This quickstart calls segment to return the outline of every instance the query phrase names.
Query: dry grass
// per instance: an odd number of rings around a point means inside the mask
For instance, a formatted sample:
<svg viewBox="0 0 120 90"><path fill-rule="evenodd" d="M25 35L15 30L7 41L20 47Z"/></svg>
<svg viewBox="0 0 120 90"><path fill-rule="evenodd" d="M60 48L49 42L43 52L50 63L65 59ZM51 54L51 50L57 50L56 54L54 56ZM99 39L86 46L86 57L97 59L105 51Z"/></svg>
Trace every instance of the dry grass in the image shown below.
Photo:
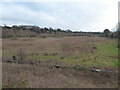
<svg viewBox="0 0 120 90"><path fill-rule="evenodd" d="M3 87L25 87L46 88L88 88L105 87L109 87L107 88L113 87L117 87L117 79L118 79L116 74L102 73L96 73L89 71L79 71L72 69L58 69L54 68L52 69L48 66L53 65L71 66L78 65L86 67L96 67L104 69L113 70L117 70L117 57L116 59L117 53L117 48L111 45L110 47L112 47L114 51L114 54L111 50L107 50L111 53L108 53L105 49L105 47L109 47L105 45L114 44L115 46L115 40L111 40L106 38L98 37L90 37L82 36L80 37L65 37L55 38L51 37L47 38L27 38L7 39L3 39L3 45L2 50L3 48L3 61L7 60L12 58L13 55L17 56L17 60L21 60L25 61L26 60L30 62L33 61L37 62L40 61L40 64L37 65L25 64L3 63ZM103 49L106 53L103 54Z"/></svg>
<svg viewBox="0 0 120 90"><path fill-rule="evenodd" d="M89 71L80 71L72 69L60 69L45 67L41 65L43 64L38 65L20 64L16 64L4 63L3 66L3 87L6 88L12 87L17 88L22 88L22 87L26 88L30 87L28 88L105 88L113 88L118 87L117 84L117 74L102 73L98 73Z"/></svg>
<svg viewBox="0 0 120 90"><path fill-rule="evenodd" d="M16 55L21 51L19 50L23 50L25 54L29 55L32 54L38 54L40 55L45 53L50 54L56 54L54 53L61 55L69 54L70 55L72 54L73 55L82 53L87 52L92 52L95 46L94 47L94 42L103 42L106 40L103 38L99 39L94 37L93 38L87 37L66 37L62 38L44 38L46 39L38 38L31 38L25 39L27 38L20 38L16 40L8 39L3 39L3 57L5 54L5 57L10 56L12 55L10 54Z"/></svg>
<svg viewBox="0 0 120 90"><path fill-rule="evenodd" d="M102 66L100 65L109 66L117 66L117 48L116 49L113 45L112 48L113 50L105 50L106 46L107 45L111 44L112 45L111 43L116 44L112 41L115 41L109 39L97 37L90 37L82 36L80 37L70 37L52 38L53 37L45 38L18 38L17 40L9 39L3 39L3 60L11 59L11 58L14 54L20 61L20 59L25 60L49 60L60 61L66 63L73 64L77 64L85 66ZM106 51L106 53L102 53L105 51ZM113 54L112 52L114 52L114 56ZM112 58L112 57L116 57L116 58ZM103 48L99 48L102 47L103 45ZM107 46L108 48L109 49L109 46ZM109 58L109 62L108 60ZM102 44L99 44L100 43ZM114 59L116 60L113 60ZM105 61L106 60L108 61Z"/></svg>

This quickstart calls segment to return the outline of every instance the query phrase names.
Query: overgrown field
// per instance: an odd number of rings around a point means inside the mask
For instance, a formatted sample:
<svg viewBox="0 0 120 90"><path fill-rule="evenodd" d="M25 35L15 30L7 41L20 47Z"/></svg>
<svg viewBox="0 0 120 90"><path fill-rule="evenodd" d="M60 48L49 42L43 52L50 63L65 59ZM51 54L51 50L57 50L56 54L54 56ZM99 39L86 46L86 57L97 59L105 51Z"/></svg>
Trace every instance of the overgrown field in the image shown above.
<svg viewBox="0 0 120 90"><path fill-rule="evenodd" d="M11 59L14 54L17 58L17 59L30 60L46 60L57 61L66 63L70 64L75 65L87 66L91 66L110 67L117 67L118 65L118 55L117 40L113 39L102 38L98 37L87 37L84 36L80 37L72 37L54 38L19 38L14 40L12 39L3 39L3 51L2 57L3 55L3 60Z"/></svg>
<svg viewBox="0 0 120 90"><path fill-rule="evenodd" d="M58 70L56 69L50 69L50 67L45 67L44 65L48 66L51 65L56 65L67 66L71 67L74 66L78 66L88 68L97 68L109 70L113 70L117 71L118 67L118 52L117 43L118 43L117 39L112 39L100 37L77 36L70 37L62 37L54 38L56 37L42 38L17 38L15 39L11 38L7 39L3 39L3 43L2 54L3 61L7 60L12 59L12 56L16 56L17 60L28 61L32 61L39 62L39 65L19 64L3 63L3 87L29 87L33 84L34 85L30 87L61 87L59 88L66 87L113 87L117 87L117 77L114 75L109 74L97 73L82 71L81 72L76 70L70 69L69 70L63 69ZM84 82L80 84L81 80L82 81ZM28 74L29 72L30 76ZM88 76L86 75L89 74ZM12 79L15 78L14 80Z"/></svg>

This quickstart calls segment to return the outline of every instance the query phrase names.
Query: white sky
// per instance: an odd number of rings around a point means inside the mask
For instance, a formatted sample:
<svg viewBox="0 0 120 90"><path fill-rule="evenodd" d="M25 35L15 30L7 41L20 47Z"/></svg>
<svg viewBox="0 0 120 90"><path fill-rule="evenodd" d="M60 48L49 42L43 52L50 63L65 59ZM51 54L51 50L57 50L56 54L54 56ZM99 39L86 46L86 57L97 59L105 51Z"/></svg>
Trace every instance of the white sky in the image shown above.
<svg viewBox="0 0 120 90"><path fill-rule="evenodd" d="M5 24L8 25L15 25L13 24L20 25L37 25L41 27L48 27L66 29L64 30L69 29L75 31L93 31L97 32L99 31L101 32L105 30L106 28L111 30L115 27L118 22L118 1L120 0L61 0L44 0L40 1L36 0L3 0L0 4L0 8L3 7L0 10L0 14L3 16L0 16L1 25Z"/></svg>

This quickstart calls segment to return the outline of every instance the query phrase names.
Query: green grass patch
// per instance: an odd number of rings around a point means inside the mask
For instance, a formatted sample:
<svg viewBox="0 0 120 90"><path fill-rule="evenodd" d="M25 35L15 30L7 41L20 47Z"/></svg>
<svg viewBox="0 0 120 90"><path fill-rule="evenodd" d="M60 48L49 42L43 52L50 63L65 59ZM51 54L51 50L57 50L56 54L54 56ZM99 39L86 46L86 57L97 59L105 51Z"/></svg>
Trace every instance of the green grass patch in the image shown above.
<svg viewBox="0 0 120 90"><path fill-rule="evenodd" d="M97 49L98 49L96 53L103 55L114 56L118 56L118 51L117 44L113 43L97 43L96 45Z"/></svg>
<svg viewBox="0 0 120 90"><path fill-rule="evenodd" d="M95 54L96 58L97 56L95 63L97 65L104 66L108 66L117 67L118 65L118 57L117 59L118 54L117 41L113 39L114 40L109 40L109 42L100 43L96 43L97 50Z"/></svg>

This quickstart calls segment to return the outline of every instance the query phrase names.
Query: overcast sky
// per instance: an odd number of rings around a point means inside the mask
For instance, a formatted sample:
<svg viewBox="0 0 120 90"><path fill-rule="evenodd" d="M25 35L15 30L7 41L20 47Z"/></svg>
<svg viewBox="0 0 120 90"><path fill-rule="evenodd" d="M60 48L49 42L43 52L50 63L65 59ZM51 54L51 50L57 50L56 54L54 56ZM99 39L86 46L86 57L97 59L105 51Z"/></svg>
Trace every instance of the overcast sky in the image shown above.
<svg viewBox="0 0 120 90"><path fill-rule="evenodd" d="M10 25L36 25L42 27L48 27L66 29L64 30L69 29L75 31L94 31L98 32L98 31L102 32L105 28L112 30L116 25L118 21L118 1L120 0L82 0L75 2L71 1L73 2L38 2L34 0L34 2L16 2L13 0L12 2L8 2L9 0L5 1L7 2L1 2L0 4L0 8L2 5L2 9L0 11L0 15L2 15L2 17L0 17L0 21L2 21L0 24L3 25L3 24Z"/></svg>

